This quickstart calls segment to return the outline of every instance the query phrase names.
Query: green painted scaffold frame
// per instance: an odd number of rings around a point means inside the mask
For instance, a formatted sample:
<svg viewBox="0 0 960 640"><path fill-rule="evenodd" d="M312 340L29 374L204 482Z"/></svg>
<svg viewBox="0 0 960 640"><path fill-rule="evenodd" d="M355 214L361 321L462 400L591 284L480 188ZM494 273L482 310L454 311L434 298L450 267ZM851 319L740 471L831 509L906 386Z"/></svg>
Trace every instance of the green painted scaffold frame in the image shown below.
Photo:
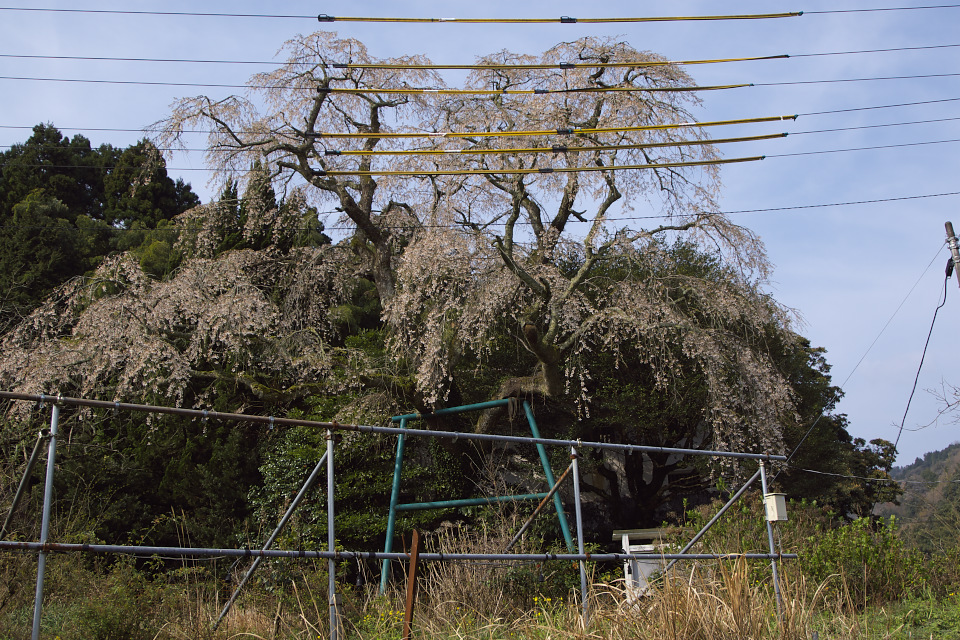
<svg viewBox="0 0 960 640"><path fill-rule="evenodd" d="M458 499L432 502L399 504L400 489L405 441L405 435L401 433L398 437L397 449L391 493L384 553L391 553L392 549L397 513L407 511L482 505L500 502L523 500L541 500L547 497L548 493L543 493ZM441 409L428 414L409 414L391 417L391 421L399 424L401 429L406 429L410 421L509 406L512 402L516 402L515 397L486 402ZM558 516L559 523L567 548L573 553L574 546L568 521L558 491L553 496L553 503ZM552 488L556 482L546 449L542 443L535 444L542 465L547 485ZM522 405L533 438L540 440L541 436L530 403L524 398ZM384 593L389 579L389 559L384 559L382 563L380 590Z"/></svg>

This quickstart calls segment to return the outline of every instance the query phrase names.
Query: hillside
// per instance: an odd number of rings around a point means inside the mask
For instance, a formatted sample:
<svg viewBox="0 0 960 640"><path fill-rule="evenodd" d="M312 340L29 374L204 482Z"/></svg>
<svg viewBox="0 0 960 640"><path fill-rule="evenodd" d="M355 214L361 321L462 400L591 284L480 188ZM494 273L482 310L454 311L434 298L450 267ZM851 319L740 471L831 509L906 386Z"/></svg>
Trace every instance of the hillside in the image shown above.
<svg viewBox="0 0 960 640"><path fill-rule="evenodd" d="M942 450L929 452L910 465L892 468L891 475L894 479L904 481L904 492L898 505L887 503L878 506L877 514L895 516L902 522L904 539L926 553L938 552L950 544L960 523L960 443L955 443Z"/></svg>

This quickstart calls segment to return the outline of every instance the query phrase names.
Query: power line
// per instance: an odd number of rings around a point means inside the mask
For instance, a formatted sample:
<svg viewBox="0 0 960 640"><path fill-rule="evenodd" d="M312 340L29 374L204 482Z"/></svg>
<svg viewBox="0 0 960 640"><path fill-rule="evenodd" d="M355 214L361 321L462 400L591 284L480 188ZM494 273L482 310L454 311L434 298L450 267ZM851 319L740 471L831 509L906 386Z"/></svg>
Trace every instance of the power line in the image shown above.
<svg viewBox="0 0 960 640"><path fill-rule="evenodd" d="M764 208L718 212L719 215L771 212L833 207L884 203L941 197L956 196L960 195L959 191L929 194L882 198L854 201L826 203L770 208Z"/></svg>
<svg viewBox="0 0 960 640"><path fill-rule="evenodd" d="M707 217L733 215L749 213L768 213L806 209L862 205L941 197L960 196L960 191L927 194L845 202L839 202L744 210L734 210L713 212L702 214ZM841 388L847 383L912 293L935 259L936 254L930 264L914 285L842 384ZM175 233L207 230L215 227L199 226L156 229L130 229L111 227L97 229L115 232L129 232L152 233L164 232ZM391 230L409 229L414 227L426 229L437 228L450 228L451 224L439 224L419 223L406 225L385 225L379 228ZM674 216L660 214L637 216L618 216L610 218L611 222L669 219ZM5 223L0 226L0 230L11 228L53 228L48 226ZM328 227L324 226L324 231L352 231L354 226L342 226ZM317 215L331 215L341 212L335 211L320 211ZM308 227L295 227L290 230L309 231ZM507 223L492 223L488 226L499 226ZM530 223L517 222L518 225L526 225ZM216 201L203 206L209 206L220 201Z"/></svg>
<svg viewBox="0 0 960 640"><path fill-rule="evenodd" d="M934 123L960 120L960 117L950 117L948 118L943 118L903 122L868 125L862 125L847 127L794 132L790 135L796 135L820 133L846 131L897 126Z"/></svg>
<svg viewBox="0 0 960 640"><path fill-rule="evenodd" d="M916 106L948 102L953 102L960 101L960 97L950 98L929 100L883 105L850 108L802 113L797 116L807 116L822 115L880 109L895 108L909 106Z"/></svg>
<svg viewBox="0 0 960 640"><path fill-rule="evenodd" d="M589 147L567 147L561 146L520 149L479 149L445 150L428 149L422 150L395 150L373 151L360 150L326 151L323 156L386 156L409 155L484 155L507 154L540 154L632 149L655 147L683 146L684 143L653 143L655 144L616 145ZM848 148L785 153L765 154L764 158L787 157L858 151L875 150L960 142L960 139L942 140ZM16 162L0 163L0 168L7 167L110 170L117 168L113 165L71 165L49 164L27 164ZM209 171L210 169L203 167L165 167L167 171ZM417 176L438 174L427 170L405 172L401 175ZM619 168L647 168L677 166L663 163L662 164L625 167ZM690 144L714 144L726 141L720 140L695 141ZM756 139L782 138L787 134L777 134L769 136L755 136ZM703 164L719 164L745 160L728 160L708 161ZM504 173L499 170L490 170L491 173ZM370 174L383 175L381 171ZM694 166L688 163L679 166ZM331 172L326 175L340 175ZM204 148L192 151L205 151ZM528 173L537 173L531 169ZM449 172L442 175L454 175ZM599 169L582 169L586 171ZM609 169L618 167L605 167Z"/></svg>
<svg viewBox="0 0 960 640"><path fill-rule="evenodd" d="M579 63L562 62L547 64L462 64L342 63L318 61L314 65L326 68L341 69L440 70L496 70L500 69L531 70L562 69L632 68L679 65L699 65L721 63L786 59L790 57L787 53L777 55L714 59L682 60L677 61L653 60L613 62ZM265 65L289 64L279 60L263 61L158 58L97 57L87 56L14 54L0 54L0 58L59 60L173 63L230 64Z"/></svg>
<svg viewBox="0 0 960 640"><path fill-rule="evenodd" d="M897 76L877 77L859 78L818 80L753 83L753 86L785 86L836 83L878 81L941 78L960 76L960 73L945 73L941 74L932 74Z"/></svg>
<svg viewBox="0 0 960 640"><path fill-rule="evenodd" d="M844 380L839 386L842 391L867 356L912 294L940 253L943 245L941 243L934 256L898 306ZM821 420L826 414L826 410L822 410L787 458L787 464L793 458ZM937 197L941 195L960 195L960 191L946 194L934 194L926 196L917 196L879 200L883 201L889 201L903 199L911 199L927 197ZM774 478L775 479L781 474L778 472Z"/></svg>
<svg viewBox="0 0 960 640"><path fill-rule="evenodd" d="M572 127L565 127L553 129L535 130L454 132L388 132L366 133L310 132L303 134L310 138L347 139L388 138L392 139L411 138L472 138L495 137L520 137L550 135L571 135L635 131L649 131L745 124L751 124L792 120L797 119L795 115L772 116L711 121L615 127L594 127L590 128Z"/></svg>
<svg viewBox="0 0 960 640"><path fill-rule="evenodd" d="M932 45L876 49L813 53L799 54L790 54L786 57L794 58L807 57L813 57L862 54L913 51L960 47L960 44L947 44L943 45Z"/></svg>
<svg viewBox="0 0 960 640"><path fill-rule="evenodd" d="M788 464L783 465L792 470L800 471L813 474L830 476L839 478L865 480L865 481L891 483L914 484L930 485L939 484L953 484L960 483L960 480L923 481L911 480L902 480L891 478L878 478L866 476L861 476L827 472L798 467Z"/></svg>
<svg viewBox="0 0 960 640"><path fill-rule="evenodd" d="M748 141L796 135L848 131L953 121L960 120L960 117L934 119L844 127L774 134L736 138L724 138L699 141L681 141L670 143L659 143L641 144L637 146L667 146L693 144L718 144L730 142ZM150 128L138 129L82 127L57 127L56 129L62 131L77 131L155 133L163 130ZM208 148L157 148L161 151L178 151L197 152L208 151ZM33 129L36 125L0 125L0 129ZM862 108L863 109L873 109L924 104L925 102ZM212 130L186 130L182 133L210 134ZM369 153L360 150L344 151L342 155L357 155ZM392 151L373 151L369 155L400 153ZM801 117L835 112L820 112L811 114L797 114ZM46 144L39 147L60 148L55 144ZM238 134L263 133L261 132L237 131ZM960 101L959 97L934 102L949 101ZM854 111L862 109L844 109L836 112ZM11 148L18 145L0 145L0 147ZM525 149L511 149L510 152L521 152ZM447 150L442 153L452 153L460 151ZM473 150L477 153L486 153L486 151ZM632 145L619 145L622 149ZM585 147L594 150L602 147ZM570 148L567 150L578 150L581 148ZM434 134L422 134L426 137ZM440 151L429 151L434 154Z"/></svg>
<svg viewBox="0 0 960 640"><path fill-rule="evenodd" d="M950 140L944 140L882 145L852 148L836 149L800 152L773 154L766 154L769 158L811 155L817 155L831 153L859 151L887 149L938 144L960 142L960 139L952 139Z"/></svg>
<svg viewBox="0 0 960 640"><path fill-rule="evenodd" d="M617 170L632 170L715 165L763 160L763 156L711 160L653 163L638 165L617 165L545 168L529 168L519 169L501 168L497 169L483 168L463 169L381 170L315 170L315 175L322 176L361 176L383 175L417 177L423 176L458 175L515 175L582 172ZM117 166L0 163L0 168L9 166L14 167L56 169L89 169L97 171L115 169ZM168 171L210 171L206 168L186 168L164 167ZM502 154L505 150L496 150Z"/></svg>
<svg viewBox="0 0 960 640"><path fill-rule="evenodd" d="M958 48L960 44L944 44L874 49L740 57L682 60L657 60L614 62L576 63L569 62L528 64L413 64L389 63L377 64L316 62L317 66L340 69L447 70L489 70L504 69L527 70L562 69L628 68L633 67L698 65L740 62L777 60L793 58L865 54ZM1 58L84 61L207 64L248 65L267 65L290 64L279 60L242 60L100 56L19 54L0 54Z"/></svg>
<svg viewBox="0 0 960 640"><path fill-rule="evenodd" d="M952 4L950 5L916 6L904 7L871 8L857 9L846 9L830 10L808 11L803 13L812 15L821 14L855 13L872 12L895 11L939 9L960 8L960 4Z"/></svg>
<svg viewBox="0 0 960 640"><path fill-rule="evenodd" d="M288 85L258 85L149 81L61 78L18 76L0 76L0 80L52 82L94 84L107 84L149 86L171 86L184 87L272 90L298 89L305 91L317 91L322 93L355 95L382 94L414 95L419 94L464 95L528 95L582 93L628 92L688 92L718 90L749 87L751 83L706 86L650 87L626 86L605 87L601 86L565 89L444 89L422 88L364 88L296 87Z"/></svg>
<svg viewBox="0 0 960 640"><path fill-rule="evenodd" d="M0 7L0 11L23 11L98 14L131 15L254 18L309 19L324 22L422 23L504 24L535 24L550 23L573 24L624 23L684 21L744 20L798 17L804 12L789 12L779 13L696 16L648 17L580 18L562 16L558 18L415 18L363 17L336 17L327 15L255 14L120 10L75 9L21 7Z"/></svg>
<svg viewBox="0 0 960 640"><path fill-rule="evenodd" d="M387 149L348 149L340 150L324 149L320 155L327 156L392 156L415 155L484 155L613 151L632 149L665 148L687 146L704 146L731 143L761 141L787 137L787 132L779 133L729 138L690 140L683 140L668 142L650 142L631 144L582 146L554 145L550 147L511 148L478 148L452 149L432 148L395 150ZM161 152L175 151L208 152L208 148L185 149L156 147ZM79 168L73 165L53 165L43 164L29 165L17 163L16 166L72 168ZM55 144L42 144L29 147L38 148L62 149L66 147ZM11 148L17 145L0 145L0 148ZM1 166L6 166L13 163L7 163Z"/></svg>
<svg viewBox="0 0 960 640"><path fill-rule="evenodd" d="M549 64L374 64L317 62L316 65L337 69L388 69L411 70L483 70L506 69L526 70L543 69L614 68L683 65L700 65L722 63L775 60L797 58L930 50L960 47L960 43L861 50L770 55L727 58L663 61L659 60L616 62L578 63L564 62ZM239 60L100 56L20 54L0 54L0 58L88 61L206 64L251 65L275 65L288 63L278 60Z"/></svg>
<svg viewBox="0 0 960 640"><path fill-rule="evenodd" d="M403 94L430 93L472 95L571 93L582 92L629 91L704 91L748 87L752 86L763 87L862 82L960 77L960 73L942 73L876 77L751 83L737 83L722 85L644 88L640 87L597 87L551 90L546 89L512 90L437 89L425 88L322 88L323 92L351 94ZM96 84L106 84L148 86L163 86L207 88L275 90L292 89L312 90L306 87L292 87L288 85L260 85L134 80L120 80L77 78L62 78L27 76L0 76L0 80Z"/></svg>
<svg viewBox="0 0 960 640"><path fill-rule="evenodd" d="M774 119L795 119L799 117L804 117L871 110L906 107L960 101L960 97L949 98L879 105L799 113L793 116L774 117ZM156 133L164 130L149 127L136 129L128 128L98 127L79 127L57 126L60 131L136 133ZM904 125L948 121L955 118L943 118L945 119L926 120L874 125L796 132L791 135L852 130L873 127L899 126ZM32 130L36 125L0 125L0 129L15 129ZM183 130L182 133L210 134L212 130ZM240 134L261 133L248 131L235 131ZM422 134L425 136L438 134Z"/></svg>
<svg viewBox="0 0 960 640"><path fill-rule="evenodd" d="M943 301L939 303L934 312L927 338L923 350L912 389L909 396L905 410L894 446L896 448L903 431L906 418L915 393L921 371L939 310L946 304L949 275L947 275L944 281L943 294Z"/></svg>

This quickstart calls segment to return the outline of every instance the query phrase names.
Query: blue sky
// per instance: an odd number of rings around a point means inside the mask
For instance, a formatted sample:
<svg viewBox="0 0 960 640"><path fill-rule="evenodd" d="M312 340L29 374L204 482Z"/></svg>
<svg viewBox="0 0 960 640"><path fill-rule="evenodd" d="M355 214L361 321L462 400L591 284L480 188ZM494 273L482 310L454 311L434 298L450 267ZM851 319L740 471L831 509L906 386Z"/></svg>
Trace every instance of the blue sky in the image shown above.
<svg viewBox="0 0 960 640"><path fill-rule="evenodd" d="M584 35L614 35L675 60L791 54L791 59L692 66L687 69L701 85L753 82L754 87L702 93L701 121L801 113L797 121L722 130L724 136L786 131L788 138L727 148L730 155L768 155L766 161L724 167L723 211L768 210L733 214L734 219L761 234L775 267L770 292L802 317L801 332L826 351L836 381L847 393L838 410L847 414L855 437L896 439L935 309L944 291L944 221L952 220L960 230L960 196L921 197L960 191L960 75L960 54L959 8L817 13L846 9L873 9L934 4L908 0L717 2L682 0L666 3L611 1L591 6L581 2L305 2L50 2L31 6L90 9L352 16L530 18L743 14L804 11L802 17L767 20L591 25L584 24L504 25L334 23L339 34L363 40L377 57L422 53L437 63L470 63L476 56L504 49L531 54ZM0 17L0 76L239 85L266 65L49 60L5 56L67 56L271 61L286 38L320 29L317 20L2 11ZM173 99L202 93L221 98L231 90L161 85L80 83L0 79L0 146L25 141L33 124L50 121L69 135L82 132L95 144L128 145L142 136L136 132L165 116ZM929 390L960 381L954 335L960 313L960 290L954 278L935 326L905 427L900 442L900 464L959 440L960 432L949 416L936 419L941 405ZM201 153L173 158L170 173L190 181L205 201L211 197ZM885 202L827 207L809 205L885 200ZM902 79L841 82L823 81L908 76ZM834 150L891 145L906 146L856 151ZM877 109L864 108L918 102L926 104ZM881 49L897 51L838 54Z"/></svg>

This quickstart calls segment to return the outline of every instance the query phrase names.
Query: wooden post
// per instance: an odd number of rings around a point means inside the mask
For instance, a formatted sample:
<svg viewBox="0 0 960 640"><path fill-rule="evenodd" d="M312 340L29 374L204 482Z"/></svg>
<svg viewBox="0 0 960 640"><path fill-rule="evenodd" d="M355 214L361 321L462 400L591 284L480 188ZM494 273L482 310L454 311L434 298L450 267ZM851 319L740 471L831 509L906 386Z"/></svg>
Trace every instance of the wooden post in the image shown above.
<svg viewBox="0 0 960 640"><path fill-rule="evenodd" d="M421 542L419 534L417 530L413 530L407 581L406 607L405 612L403 632L403 640L412 640L412 634L413 613L416 599L417 587L417 576L419 555L421 546Z"/></svg>

